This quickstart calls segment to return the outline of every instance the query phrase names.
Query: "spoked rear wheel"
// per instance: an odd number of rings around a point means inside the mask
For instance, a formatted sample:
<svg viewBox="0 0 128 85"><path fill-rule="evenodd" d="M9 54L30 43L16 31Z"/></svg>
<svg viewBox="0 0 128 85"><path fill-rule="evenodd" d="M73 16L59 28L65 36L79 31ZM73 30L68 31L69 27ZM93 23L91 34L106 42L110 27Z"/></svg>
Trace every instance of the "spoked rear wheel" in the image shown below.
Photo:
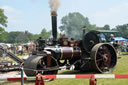
<svg viewBox="0 0 128 85"><path fill-rule="evenodd" d="M116 65L117 61L117 57L116 52L113 46L109 44L102 43L98 43L100 44L97 44L93 47L91 51L91 55L92 61L91 60L92 65L92 69L95 71L97 71L103 73L112 72L114 68Z"/></svg>

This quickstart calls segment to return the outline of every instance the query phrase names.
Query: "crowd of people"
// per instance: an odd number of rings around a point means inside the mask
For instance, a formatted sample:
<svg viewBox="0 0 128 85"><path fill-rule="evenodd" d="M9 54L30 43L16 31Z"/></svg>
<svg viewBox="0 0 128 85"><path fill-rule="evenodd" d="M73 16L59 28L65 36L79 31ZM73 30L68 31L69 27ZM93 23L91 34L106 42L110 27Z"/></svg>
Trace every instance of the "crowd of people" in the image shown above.
<svg viewBox="0 0 128 85"><path fill-rule="evenodd" d="M118 55L120 55L120 52L128 52L128 42L124 40L119 41L121 40L116 40L115 41L114 36L115 35L111 34L109 39L109 43L111 43L114 47L116 50Z"/></svg>
<svg viewBox="0 0 128 85"><path fill-rule="evenodd" d="M24 54L28 54L32 51L33 47L33 44L28 44L30 45L24 44L25 45L20 44L22 45L12 45L8 46L8 50L15 54L20 55L18 56L22 56Z"/></svg>

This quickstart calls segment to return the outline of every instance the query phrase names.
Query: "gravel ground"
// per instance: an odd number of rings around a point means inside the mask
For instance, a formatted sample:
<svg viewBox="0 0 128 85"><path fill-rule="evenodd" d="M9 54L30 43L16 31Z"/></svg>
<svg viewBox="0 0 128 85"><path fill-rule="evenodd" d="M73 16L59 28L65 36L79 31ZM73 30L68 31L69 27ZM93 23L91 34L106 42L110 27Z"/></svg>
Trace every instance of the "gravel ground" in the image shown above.
<svg viewBox="0 0 128 85"><path fill-rule="evenodd" d="M17 71L12 71L14 72L5 72L7 73L3 72L5 73L0 73L0 79L0 85L3 85L1 84L7 81L5 80L1 80L2 79L4 79L10 77L20 77L21 75L20 76L21 72ZM25 73L24 76L25 77L26 77Z"/></svg>

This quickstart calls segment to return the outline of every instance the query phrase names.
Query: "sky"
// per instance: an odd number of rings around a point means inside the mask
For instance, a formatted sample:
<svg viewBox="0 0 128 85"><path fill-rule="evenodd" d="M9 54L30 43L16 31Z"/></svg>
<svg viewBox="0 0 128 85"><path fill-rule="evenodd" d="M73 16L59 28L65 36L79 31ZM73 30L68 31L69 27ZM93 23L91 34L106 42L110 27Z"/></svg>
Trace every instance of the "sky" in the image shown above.
<svg viewBox="0 0 128 85"><path fill-rule="evenodd" d="M120 25L127 24L128 22L128 0L59 0L60 2L60 6L57 12L58 14L58 27L61 26L61 18L64 16L68 15L68 13L76 12L80 12L84 17L88 17L91 24L95 24L100 27L102 27L107 24L109 24L111 28L113 28L118 25ZM28 31L34 34L39 34L43 28L46 28L48 31L51 30L51 18L50 13L49 0L0 0L0 8L4 9L4 12L5 14L8 18L8 27L4 29L9 32L14 31Z"/></svg>

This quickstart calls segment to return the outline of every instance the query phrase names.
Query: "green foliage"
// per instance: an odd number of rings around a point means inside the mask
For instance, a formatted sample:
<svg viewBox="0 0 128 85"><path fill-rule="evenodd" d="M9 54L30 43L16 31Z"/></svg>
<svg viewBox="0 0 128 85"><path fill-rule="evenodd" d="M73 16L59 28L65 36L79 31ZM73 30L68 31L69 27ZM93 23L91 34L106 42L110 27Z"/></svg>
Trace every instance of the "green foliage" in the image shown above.
<svg viewBox="0 0 128 85"><path fill-rule="evenodd" d="M50 38L51 34L51 31L47 31L44 27L41 32L40 36L46 40L46 39Z"/></svg>
<svg viewBox="0 0 128 85"><path fill-rule="evenodd" d="M27 31L24 32L26 33L24 33L26 38L26 42L31 41L32 41L33 34Z"/></svg>
<svg viewBox="0 0 128 85"><path fill-rule="evenodd" d="M7 27L7 18L4 14L4 10L0 9L0 42L5 42L6 40L6 33L3 27Z"/></svg>
<svg viewBox="0 0 128 85"><path fill-rule="evenodd" d="M71 38L71 37L76 39L80 39L82 35L82 27L85 26L88 28L90 25L89 20L88 22L88 18L86 18L81 14L77 12L73 12L75 13L70 13L66 16L64 16L61 20L61 24L63 24L59 27L61 31L64 31L66 35L70 38Z"/></svg>
<svg viewBox="0 0 128 85"><path fill-rule="evenodd" d="M97 27L94 23L94 25L90 25L88 29L89 30L103 30L105 28L101 27Z"/></svg>
<svg viewBox="0 0 128 85"><path fill-rule="evenodd" d="M34 34L32 38L32 40L37 40L40 36L40 34Z"/></svg>
<svg viewBox="0 0 128 85"><path fill-rule="evenodd" d="M16 37L22 32L9 32L7 35L7 42L10 43L15 43L16 41L15 42Z"/></svg>
<svg viewBox="0 0 128 85"><path fill-rule="evenodd" d="M125 38L128 38L128 24L123 24L125 25L120 25L116 26L116 28L115 29L120 32L121 36Z"/></svg>
<svg viewBox="0 0 128 85"><path fill-rule="evenodd" d="M27 31L23 32L11 32L7 34L7 42L10 43L25 43L32 40L33 35Z"/></svg>
<svg viewBox="0 0 128 85"><path fill-rule="evenodd" d="M15 42L18 43L25 43L32 40L32 34L30 33L22 32L16 37Z"/></svg>
<svg viewBox="0 0 128 85"><path fill-rule="evenodd" d="M6 42L7 38L6 40L6 34L5 30L1 27L0 28L0 42Z"/></svg>
<svg viewBox="0 0 128 85"><path fill-rule="evenodd" d="M91 25L88 18L83 16L83 15L77 12L73 12L75 13L70 13L66 16L64 16L61 20L61 24L62 24L59 28L61 29L59 30L65 32L66 36L70 38L73 37L71 38L80 39L82 38L82 30L83 26L86 26L86 30L84 31L88 32L90 30L101 30L105 28L101 27L97 27L96 25Z"/></svg>
<svg viewBox="0 0 128 85"><path fill-rule="evenodd" d="M51 31L48 31L44 28L43 28L40 34L34 34L32 38L32 40L36 40L40 37L41 37L46 40L49 38L50 38L51 34Z"/></svg>
<svg viewBox="0 0 128 85"><path fill-rule="evenodd" d="M1 8L0 10L0 24L5 27L7 27L7 18L4 14L4 12Z"/></svg>
<svg viewBox="0 0 128 85"><path fill-rule="evenodd" d="M25 33L22 32L16 37L15 42L18 43L22 43L27 41L27 37L26 37Z"/></svg>
<svg viewBox="0 0 128 85"><path fill-rule="evenodd" d="M108 25L104 25L103 29L104 27L104 30L110 30L110 26Z"/></svg>
<svg viewBox="0 0 128 85"><path fill-rule="evenodd" d="M7 33L7 42L10 43L26 43L27 42L36 40L40 37L45 38L43 39L48 39L51 35L51 31L46 31L46 29L43 29L41 33L39 34L33 34L27 31L23 32L20 31L12 32Z"/></svg>

